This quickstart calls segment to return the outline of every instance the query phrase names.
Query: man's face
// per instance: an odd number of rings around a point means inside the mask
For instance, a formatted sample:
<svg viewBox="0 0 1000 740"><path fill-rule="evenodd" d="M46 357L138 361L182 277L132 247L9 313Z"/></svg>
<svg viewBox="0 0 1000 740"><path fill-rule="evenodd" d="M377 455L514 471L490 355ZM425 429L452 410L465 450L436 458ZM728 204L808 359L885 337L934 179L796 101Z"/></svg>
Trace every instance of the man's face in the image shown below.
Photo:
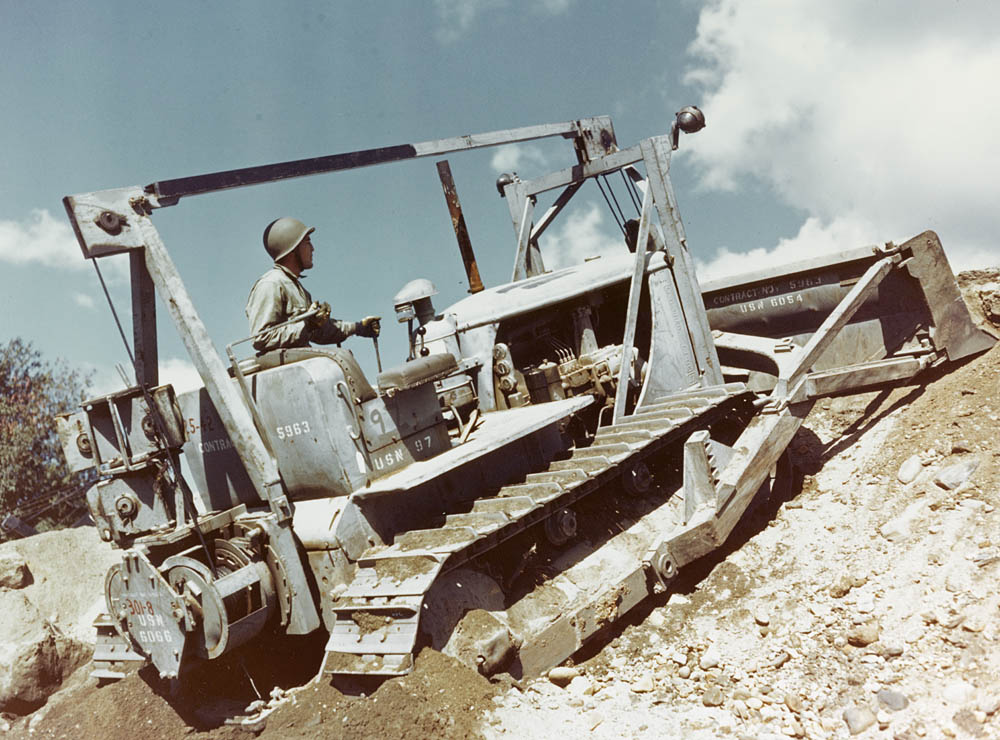
<svg viewBox="0 0 1000 740"><path fill-rule="evenodd" d="M309 236L306 236L300 243L297 248L300 263L303 270L310 269L313 267L313 256L314 248Z"/></svg>

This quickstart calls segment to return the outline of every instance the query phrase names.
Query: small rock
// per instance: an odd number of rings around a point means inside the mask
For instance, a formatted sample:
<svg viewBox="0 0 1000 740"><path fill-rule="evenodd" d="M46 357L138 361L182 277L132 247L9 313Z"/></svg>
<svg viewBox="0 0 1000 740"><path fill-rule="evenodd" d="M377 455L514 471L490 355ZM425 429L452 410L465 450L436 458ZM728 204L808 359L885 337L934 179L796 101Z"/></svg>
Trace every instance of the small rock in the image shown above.
<svg viewBox="0 0 1000 740"><path fill-rule="evenodd" d="M911 535L913 523L926 507L926 503L920 499L909 504L902 513L879 527L880 534L887 540L894 543L906 540Z"/></svg>
<svg viewBox="0 0 1000 740"><path fill-rule="evenodd" d="M659 628L663 627L666 623L666 619L663 613L659 610L653 610L648 616L646 621L653 626Z"/></svg>
<svg viewBox="0 0 1000 740"><path fill-rule="evenodd" d="M678 671L678 676L681 678L686 679L690 677L691 671L690 667L685 665L681 667Z"/></svg>
<svg viewBox="0 0 1000 740"><path fill-rule="evenodd" d="M9 551L0 553L0 588L19 589L31 584L32 580L27 564L23 556L16 550Z"/></svg>
<svg viewBox="0 0 1000 740"><path fill-rule="evenodd" d="M758 625L765 626L770 625L770 616L769 611L765 605L758 605L753 612L753 618Z"/></svg>
<svg viewBox="0 0 1000 740"><path fill-rule="evenodd" d="M547 674L550 681L555 684L561 687L567 686L572 680L580 675L578 670L574 667L568 666L558 666L551 669Z"/></svg>
<svg viewBox="0 0 1000 740"><path fill-rule="evenodd" d="M922 468L922 462L919 455L915 454L902 463L897 473L897 478L902 484L907 484L916 479Z"/></svg>
<svg viewBox="0 0 1000 740"><path fill-rule="evenodd" d="M856 626L847 633L847 641L852 645L859 647L864 647L878 640L879 634L879 627L877 623L873 622L869 622L864 624Z"/></svg>
<svg viewBox="0 0 1000 740"><path fill-rule="evenodd" d="M948 466L940 470L934 478L934 482L941 487L947 490L953 490L959 487L969 480L969 479L979 466L979 459L973 458L968 460Z"/></svg>
<svg viewBox="0 0 1000 740"><path fill-rule="evenodd" d="M687 597L677 592L673 592L670 596L667 602L667 606L671 606L675 607L690 604L690 599Z"/></svg>
<svg viewBox="0 0 1000 740"><path fill-rule="evenodd" d="M686 652L677 650L670 655L670 659L675 663L680 666L685 666L688 661L688 653Z"/></svg>
<svg viewBox="0 0 1000 740"><path fill-rule="evenodd" d="M972 447L968 441L963 439L953 440L951 451L952 454L958 454L971 452Z"/></svg>
<svg viewBox="0 0 1000 740"><path fill-rule="evenodd" d="M797 694L787 693L784 698L784 702L788 709L797 714L800 714L803 710L803 703L801 698Z"/></svg>
<svg viewBox="0 0 1000 740"><path fill-rule="evenodd" d="M962 708L952 718L956 725L969 734L980 737L982 733L981 724L976 717L974 712L966 708Z"/></svg>
<svg viewBox="0 0 1000 740"><path fill-rule="evenodd" d="M971 700L975 692L975 688L970 684L960 680L956 680L945 685L942 691L942 695L947 702L954 704L964 704Z"/></svg>
<svg viewBox="0 0 1000 740"><path fill-rule="evenodd" d="M699 665L702 670L707 670L716 667L720 664L720 656L714 647L709 647L702 655L699 660Z"/></svg>
<svg viewBox="0 0 1000 740"><path fill-rule="evenodd" d="M992 715L999 711L1000 711L1000 693L991 696L987 696L980 699L977 703L977 709L988 715Z"/></svg>
<svg viewBox="0 0 1000 740"><path fill-rule="evenodd" d="M899 711L906 708L909 704L909 700L904 694L887 688L883 688L878 692L877 697L880 703L892 711Z"/></svg>
<svg viewBox="0 0 1000 740"><path fill-rule="evenodd" d="M891 722L891 717L888 713L881 709L876 715L876 719L878 723L880 729L886 729Z"/></svg>
<svg viewBox="0 0 1000 740"><path fill-rule="evenodd" d="M897 657L903 654L905 648L902 642L894 639L890 639L881 643L881 654L885 657Z"/></svg>
<svg viewBox="0 0 1000 740"><path fill-rule="evenodd" d="M785 650L781 650L777 656L772 660L770 662L770 666L773 668L779 668L785 664L789 660L791 656L789 652Z"/></svg>
<svg viewBox="0 0 1000 740"><path fill-rule="evenodd" d="M847 725L851 735L855 735L859 734L876 723L876 715L866 706L861 706L853 705L844 710L843 714L843 718Z"/></svg>
<svg viewBox="0 0 1000 740"><path fill-rule="evenodd" d="M834 598L841 598L847 594L853 586L853 580L848 574L844 573L839 576L829 588L830 595Z"/></svg>
<svg viewBox="0 0 1000 740"><path fill-rule="evenodd" d="M567 691L580 696L589 696L595 694L595 688L592 681L588 678L579 674L571 680L567 686Z"/></svg>
<svg viewBox="0 0 1000 740"><path fill-rule="evenodd" d="M654 690L654 683L652 677L648 674L646 674L630 685L631 691L635 693L648 693Z"/></svg>
<svg viewBox="0 0 1000 740"><path fill-rule="evenodd" d="M977 633L982 632L985 628L985 623L980 617L971 617L964 620L961 626L963 630L973 633Z"/></svg>
<svg viewBox="0 0 1000 740"><path fill-rule="evenodd" d="M723 695L719 687L712 685L702 694L702 703L706 706L720 706L723 702Z"/></svg>
<svg viewBox="0 0 1000 740"><path fill-rule="evenodd" d="M791 737L797 738L801 738L805 736L804 730L801 724L793 717L787 724L784 730L785 734Z"/></svg>
<svg viewBox="0 0 1000 740"><path fill-rule="evenodd" d="M758 697L751 697L745 700L745 702L748 707L755 710L760 710L763 705L763 701Z"/></svg>

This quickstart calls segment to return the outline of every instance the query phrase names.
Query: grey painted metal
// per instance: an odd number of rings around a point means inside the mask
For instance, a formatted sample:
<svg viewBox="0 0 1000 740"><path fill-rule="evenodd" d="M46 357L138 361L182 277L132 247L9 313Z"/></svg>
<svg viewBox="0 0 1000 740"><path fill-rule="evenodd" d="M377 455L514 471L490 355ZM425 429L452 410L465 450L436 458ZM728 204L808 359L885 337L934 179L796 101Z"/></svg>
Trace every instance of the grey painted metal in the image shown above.
<svg viewBox="0 0 1000 740"><path fill-rule="evenodd" d="M649 262L648 281L653 330L646 369L646 377L637 402L637 409L646 408L655 398L699 384L700 376L693 348L688 339L688 332L672 272L667 269L657 269L658 265L666 266L666 252L659 251L654 253Z"/></svg>
<svg viewBox="0 0 1000 740"><path fill-rule="evenodd" d="M508 185L505 189L505 193L509 193L511 188L517 185L521 185L526 196L538 194L574 183L583 181L588 178L613 172L643 159L639 146L634 146L627 149L613 152L585 163L544 175L538 178Z"/></svg>
<svg viewBox="0 0 1000 740"><path fill-rule="evenodd" d="M534 197L521 195L520 191L517 195L508 199L511 209L520 204L521 212L516 217L515 222L517 237L514 265L511 281L517 281L529 277L529 247L530 243L532 218L535 202Z"/></svg>
<svg viewBox="0 0 1000 740"><path fill-rule="evenodd" d="M536 242L539 238L580 188L583 184L583 181L570 183L557 198L553 205L549 207L533 228L530 237L530 241Z"/></svg>
<svg viewBox="0 0 1000 740"><path fill-rule="evenodd" d="M989 349L997 341L995 337L978 328L972 320L967 307L956 282L938 236L932 231L926 231L901 245L900 250L911 249L913 255L906 268L910 274L918 280L933 320L933 335L935 346L945 351L951 361Z"/></svg>
<svg viewBox="0 0 1000 740"><path fill-rule="evenodd" d="M883 258L870 266L837 307L824 321L808 342L796 356L794 363L787 373L779 377L771 398L778 402L787 402L791 400L801 400L794 397L799 385L808 371L827 348L836 335L855 313L869 295L873 292L899 259L899 254Z"/></svg>
<svg viewBox="0 0 1000 740"><path fill-rule="evenodd" d="M612 146L614 141L613 133L607 136L601 134L612 131L610 117L594 117L561 123L532 126L441 139L318 157L154 182L145 188L145 192L161 200L161 205L171 205L182 197L318 174L333 172L459 151L521 142L555 136L570 136L579 140L578 155L586 157L606 148L598 142L606 141Z"/></svg>
<svg viewBox="0 0 1000 740"><path fill-rule="evenodd" d="M646 170L648 185L651 189L664 235L665 243L690 341L704 385L716 385L723 382L717 354L711 335L691 257L687 249L686 240L669 177L670 143L667 137L657 137L643 141L639 144Z"/></svg>
<svg viewBox="0 0 1000 740"><path fill-rule="evenodd" d="M612 423L617 423L623 418L628 394L629 382L633 367L632 359L639 306L649 254L646 249L650 228L650 219L652 211L652 194L648 189L643 198L640 217L637 245L641 245L635 251L634 266L629 288L629 295L625 317L621 359L617 382L617 390L613 412Z"/></svg>
<svg viewBox="0 0 1000 740"><path fill-rule="evenodd" d="M474 430L466 444L454 448L427 461L413 464L388 477L373 481L370 486L356 490L351 496L355 501L411 489L436 479L445 473L459 468L507 444L571 416L591 404L594 400L590 395L573 398L511 410L483 414L482 424Z"/></svg>

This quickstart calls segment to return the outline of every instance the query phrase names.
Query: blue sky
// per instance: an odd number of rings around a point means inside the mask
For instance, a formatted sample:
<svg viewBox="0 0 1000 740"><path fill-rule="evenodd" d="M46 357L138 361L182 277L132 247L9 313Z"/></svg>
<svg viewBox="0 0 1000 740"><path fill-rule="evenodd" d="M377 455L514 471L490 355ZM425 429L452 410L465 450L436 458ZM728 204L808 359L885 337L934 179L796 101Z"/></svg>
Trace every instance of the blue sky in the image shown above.
<svg viewBox="0 0 1000 740"><path fill-rule="evenodd" d="M709 275L907 236L935 227L958 268L999 263L997 193L999 101L992 92L1000 69L999 14L992 2L728 1L628 2L617 6L583 0L387 2L150 2L26 3L2 0L0 87L6 104L0 123L0 342L22 335L49 357L94 370L99 387L106 390L115 364L127 360L92 268L79 254L62 209L61 196L239 167L610 113L622 146L666 131L675 110L689 102L702 106L709 121L706 130L685 140L672 172L692 250ZM401 359L404 332L392 320L392 296L411 277L429 277L439 288L438 309L462 298L467 287L432 159L194 197L153 217L219 349L247 332L243 308L250 285L268 266L259 235L271 219L291 214L316 227L317 263L305 284L346 320L377 312L384 316L383 362ZM529 177L573 163L567 142L555 141L449 156L484 279L491 286L508 279L515 237L493 181L507 168ZM596 189L582 191L564 222L554 226L542 250L566 258L616 247L615 225ZM183 349L161 307L160 360L179 379L190 374ZM127 283L119 261L103 260L118 311L129 314ZM372 349L364 339L350 343L364 366L373 370Z"/></svg>

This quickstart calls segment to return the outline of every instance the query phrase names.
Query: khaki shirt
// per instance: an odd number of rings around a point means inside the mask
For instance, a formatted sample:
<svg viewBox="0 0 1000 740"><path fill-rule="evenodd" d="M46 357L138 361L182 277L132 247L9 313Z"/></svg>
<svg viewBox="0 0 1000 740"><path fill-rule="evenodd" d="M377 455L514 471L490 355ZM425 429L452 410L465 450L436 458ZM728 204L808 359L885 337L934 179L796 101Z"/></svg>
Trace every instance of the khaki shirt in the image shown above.
<svg viewBox="0 0 1000 740"><path fill-rule="evenodd" d="M311 295L302 285L298 277L281 265L276 265L258 279L251 290L245 310L252 335L288 320L293 316L307 310L312 303ZM329 318L324 325L310 329L305 322L295 323L263 334L252 343L258 352L295 347L307 347L312 342L320 344L338 344L348 337L356 334L358 326L357 322L344 322Z"/></svg>

